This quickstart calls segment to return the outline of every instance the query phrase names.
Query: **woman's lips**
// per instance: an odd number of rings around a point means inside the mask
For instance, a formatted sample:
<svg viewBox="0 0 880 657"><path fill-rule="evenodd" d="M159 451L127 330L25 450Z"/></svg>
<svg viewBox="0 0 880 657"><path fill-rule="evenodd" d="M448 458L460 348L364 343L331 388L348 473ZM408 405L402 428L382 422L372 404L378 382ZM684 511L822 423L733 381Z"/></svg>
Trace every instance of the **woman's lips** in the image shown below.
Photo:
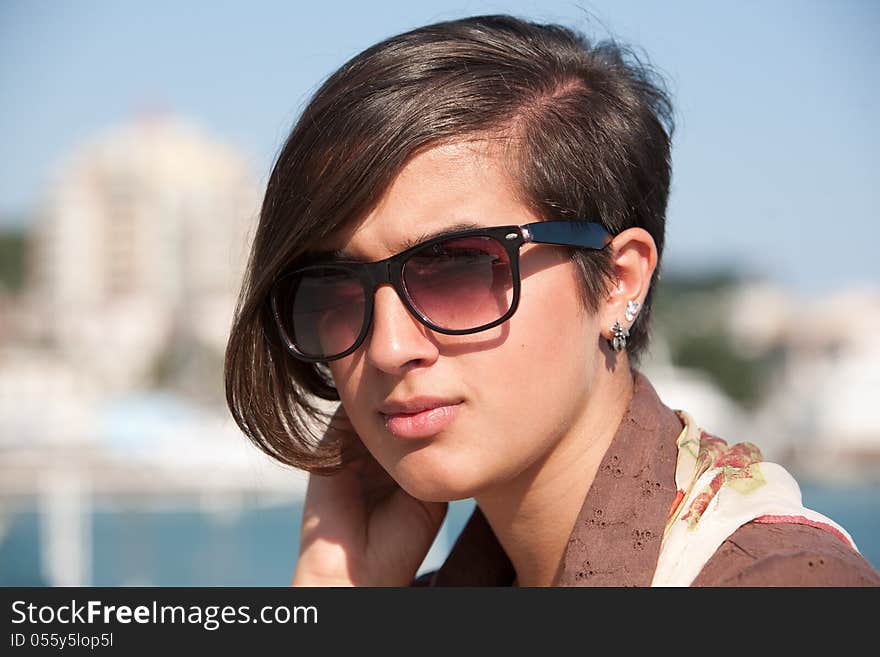
<svg viewBox="0 0 880 657"><path fill-rule="evenodd" d="M384 415L385 425L392 434L399 438L406 439L417 439L431 437L448 427L457 415L461 402L455 404L445 405L415 413L401 413Z"/></svg>

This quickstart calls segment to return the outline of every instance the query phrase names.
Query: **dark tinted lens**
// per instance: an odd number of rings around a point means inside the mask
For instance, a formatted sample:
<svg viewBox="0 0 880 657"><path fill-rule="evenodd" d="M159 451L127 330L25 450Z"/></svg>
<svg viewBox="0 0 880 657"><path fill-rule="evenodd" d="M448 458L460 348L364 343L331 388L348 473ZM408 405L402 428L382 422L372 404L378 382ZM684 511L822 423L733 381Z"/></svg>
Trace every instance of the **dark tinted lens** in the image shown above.
<svg viewBox="0 0 880 657"><path fill-rule="evenodd" d="M273 292L280 321L286 334L300 352L312 357L329 357L342 353L352 346L362 329L365 305L365 295L362 283L347 270L330 266L307 270L281 279Z"/></svg>
<svg viewBox="0 0 880 657"><path fill-rule="evenodd" d="M442 328L457 330L473 329L493 322L502 317L511 307L513 296L513 280L509 256L503 245L494 238L483 236L450 239L418 251L406 263L403 270L403 281L410 298L419 311L433 323Z"/></svg>

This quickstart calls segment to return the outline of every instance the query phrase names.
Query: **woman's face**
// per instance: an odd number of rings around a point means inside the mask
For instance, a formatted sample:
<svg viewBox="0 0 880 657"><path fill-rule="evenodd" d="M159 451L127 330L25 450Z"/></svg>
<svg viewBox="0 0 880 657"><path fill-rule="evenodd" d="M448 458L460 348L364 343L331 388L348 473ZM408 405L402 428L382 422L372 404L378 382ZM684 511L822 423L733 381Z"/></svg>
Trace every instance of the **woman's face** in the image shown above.
<svg viewBox="0 0 880 657"><path fill-rule="evenodd" d="M600 351L597 345L600 335L598 320L582 308L575 267L566 256L566 247L528 243L519 250L522 282L519 308L511 319L487 331L469 335L445 335L432 331L412 317L391 286L383 286L376 291L373 324L363 344L353 354L329 364L345 410L362 441L375 458L408 493L422 500L445 501L468 498L527 473L559 442L585 411ZM318 246L322 249L341 249L363 261L375 261L397 253L406 239L467 221L487 226L530 223L539 219L515 198L513 186L502 167L502 160L481 141L438 146L419 154L406 166L373 211L365 219ZM451 423L428 438L401 438L388 427L381 408L388 401L407 400L422 395L458 401Z"/></svg>

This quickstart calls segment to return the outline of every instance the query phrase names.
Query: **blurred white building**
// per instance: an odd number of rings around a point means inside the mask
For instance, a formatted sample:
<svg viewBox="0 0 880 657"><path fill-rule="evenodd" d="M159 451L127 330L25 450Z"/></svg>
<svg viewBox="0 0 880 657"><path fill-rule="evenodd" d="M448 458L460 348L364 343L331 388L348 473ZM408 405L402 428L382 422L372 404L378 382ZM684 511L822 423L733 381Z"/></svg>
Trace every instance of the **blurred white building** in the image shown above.
<svg viewBox="0 0 880 657"><path fill-rule="evenodd" d="M223 350L259 204L258 185L245 157L191 125L165 116L140 117L80 146L58 169L34 224L29 291L34 310L41 316L45 339L57 346L71 363L94 372L111 388L125 388L138 383L172 334L191 337Z"/></svg>
<svg viewBox="0 0 880 657"><path fill-rule="evenodd" d="M818 297L800 298L766 284L743 286L734 292L729 310L730 325L742 349L756 355L780 349L784 356L769 393L756 416L756 430L785 451L786 456L795 466L823 479L845 479L850 477L875 476L880 470L880 351L876 327L880 325L880 289L875 285L852 287L835 294Z"/></svg>
<svg viewBox="0 0 880 657"><path fill-rule="evenodd" d="M877 478L880 472L880 347L875 327L880 326L880 289L873 285L855 286L831 295L800 298L768 282L745 283L728 291L712 313L723 313L720 322L729 329L735 348L746 357L772 358L767 393L754 409L742 409L703 373L672 365L663 333L657 329L642 368L668 406L688 410L702 427L731 442L748 440L760 446L766 458L821 480Z"/></svg>

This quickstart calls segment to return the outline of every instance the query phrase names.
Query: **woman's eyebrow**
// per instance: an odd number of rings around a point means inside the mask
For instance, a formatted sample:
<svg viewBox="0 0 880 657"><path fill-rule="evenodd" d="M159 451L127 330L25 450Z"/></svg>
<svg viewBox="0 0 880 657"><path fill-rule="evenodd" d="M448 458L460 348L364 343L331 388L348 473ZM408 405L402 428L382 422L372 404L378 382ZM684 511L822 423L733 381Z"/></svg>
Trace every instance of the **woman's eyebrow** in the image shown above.
<svg viewBox="0 0 880 657"><path fill-rule="evenodd" d="M453 234L462 231L487 227L471 221L462 221L457 223L410 237L401 242L394 253L399 253L428 240ZM345 249L329 251L312 251L310 260L319 261L323 263L343 261L361 261L361 259L349 253Z"/></svg>

